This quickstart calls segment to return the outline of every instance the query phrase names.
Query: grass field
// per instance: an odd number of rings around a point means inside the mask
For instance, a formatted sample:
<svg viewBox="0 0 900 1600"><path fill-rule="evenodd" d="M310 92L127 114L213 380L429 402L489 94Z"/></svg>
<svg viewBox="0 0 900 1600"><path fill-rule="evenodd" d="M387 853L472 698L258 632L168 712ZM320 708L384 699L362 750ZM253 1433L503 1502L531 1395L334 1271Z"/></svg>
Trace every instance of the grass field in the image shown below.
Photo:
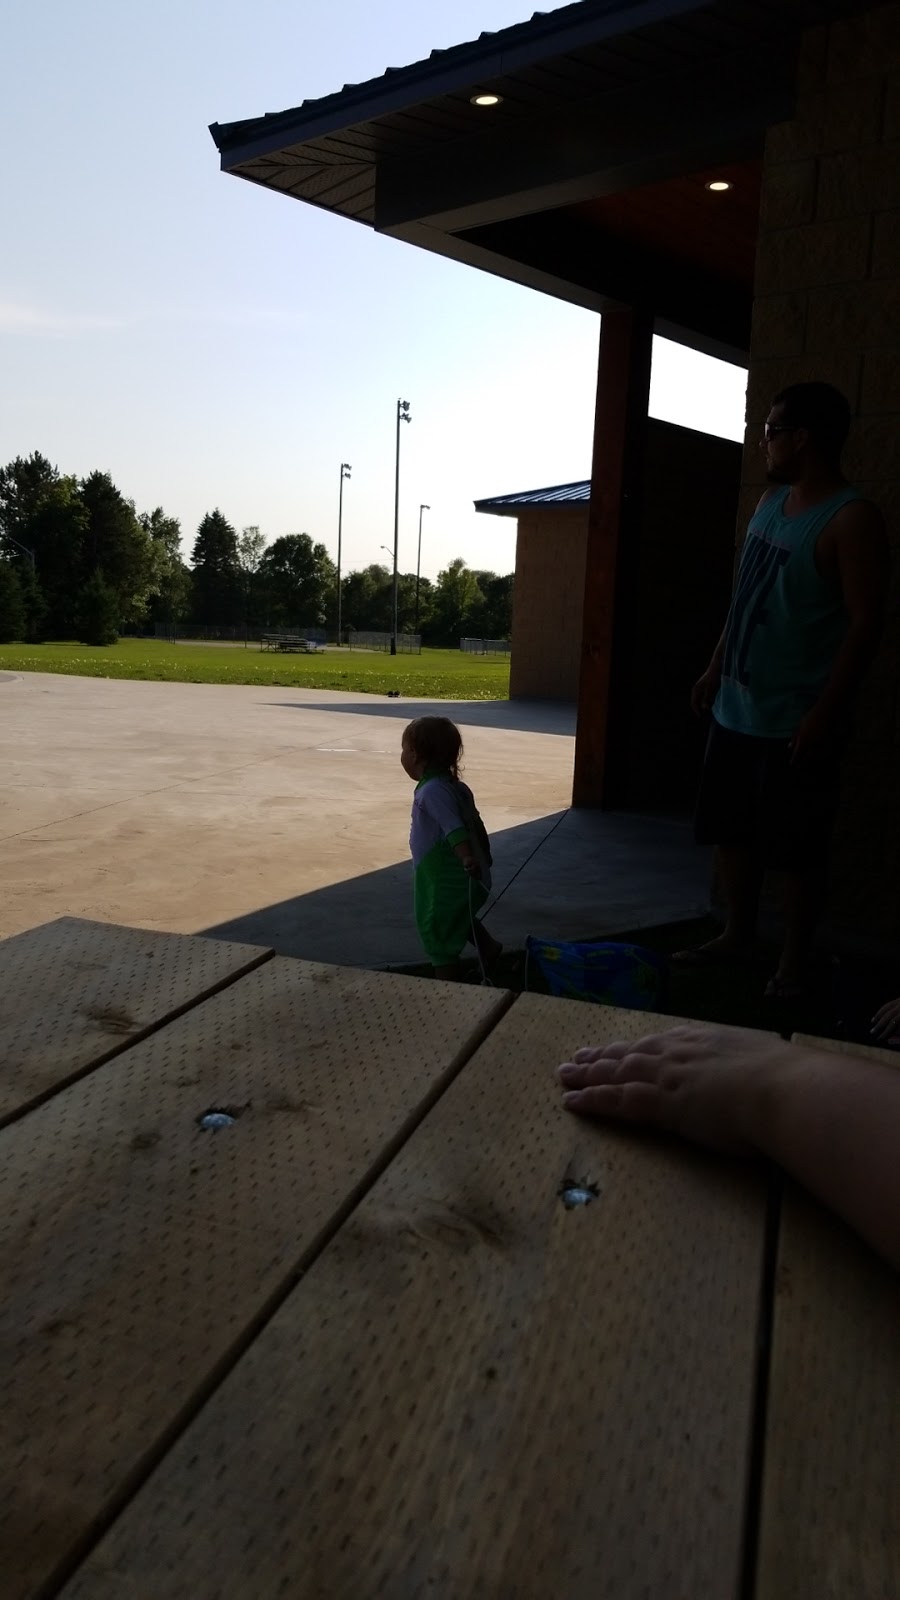
<svg viewBox="0 0 900 1600"><path fill-rule="evenodd" d="M507 699L509 690L509 659L481 659L452 650L426 650L419 656L331 650L317 655L281 655L260 651L259 646L185 644L143 639L124 639L109 647L93 647L72 643L49 643L38 645L0 645L0 670L46 672L84 676L176 682L276 685L342 690L355 693L385 693L396 688L404 698L480 700Z"/></svg>

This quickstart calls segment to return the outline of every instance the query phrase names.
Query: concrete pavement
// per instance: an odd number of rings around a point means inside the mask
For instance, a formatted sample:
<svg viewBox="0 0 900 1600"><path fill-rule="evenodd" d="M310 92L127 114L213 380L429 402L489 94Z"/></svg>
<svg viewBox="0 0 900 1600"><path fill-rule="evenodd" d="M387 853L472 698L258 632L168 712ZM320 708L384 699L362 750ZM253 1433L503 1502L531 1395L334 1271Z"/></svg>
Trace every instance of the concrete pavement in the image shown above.
<svg viewBox="0 0 900 1600"><path fill-rule="evenodd" d="M287 954L360 965L404 964L422 959L412 917L407 841L411 786L399 766L400 734L408 719L429 709L451 716L460 725L466 747L465 769L494 842L495 884L489 927L508 945L520 944L528 932L570 938L693 915L707 905L708 865L680 823L569 811L575 713L567 706L518 702L415 702L318 690L83 679L46 674L0 675L0 870L3 886L0 932L4 936L64 915L266 943Z"/></svg>

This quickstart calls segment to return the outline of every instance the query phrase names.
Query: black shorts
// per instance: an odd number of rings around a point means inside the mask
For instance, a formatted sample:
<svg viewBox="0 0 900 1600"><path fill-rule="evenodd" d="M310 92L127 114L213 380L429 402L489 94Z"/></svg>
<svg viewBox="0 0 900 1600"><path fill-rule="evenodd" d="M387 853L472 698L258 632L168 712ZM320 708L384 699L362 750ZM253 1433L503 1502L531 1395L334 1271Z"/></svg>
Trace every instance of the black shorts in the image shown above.
<svg viewBox="0 0 900 1600"><path fill-rule="evenodd" d="M760 738L726 730L713 719L708 740L695 819L695 837L699 844L741 848L753 851L767 867L786 872L825 863L837 808L840 782L840 748L832 747L825 754L805 758L792 765L789 741Z"/></svg>

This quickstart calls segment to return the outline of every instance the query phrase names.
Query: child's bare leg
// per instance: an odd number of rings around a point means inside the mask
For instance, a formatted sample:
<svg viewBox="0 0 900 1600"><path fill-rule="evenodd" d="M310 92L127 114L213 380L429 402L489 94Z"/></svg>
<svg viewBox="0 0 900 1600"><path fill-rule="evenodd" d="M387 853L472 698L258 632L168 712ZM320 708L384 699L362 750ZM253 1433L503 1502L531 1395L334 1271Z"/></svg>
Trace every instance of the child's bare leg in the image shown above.
<svg viewBox="0 0 900 1600"><path fill-rule="evenodd" d="M481 960L485 968L491 966L499 957L502 952L502 944L491 936L480 921L473 921L474 941Z"/></svg>

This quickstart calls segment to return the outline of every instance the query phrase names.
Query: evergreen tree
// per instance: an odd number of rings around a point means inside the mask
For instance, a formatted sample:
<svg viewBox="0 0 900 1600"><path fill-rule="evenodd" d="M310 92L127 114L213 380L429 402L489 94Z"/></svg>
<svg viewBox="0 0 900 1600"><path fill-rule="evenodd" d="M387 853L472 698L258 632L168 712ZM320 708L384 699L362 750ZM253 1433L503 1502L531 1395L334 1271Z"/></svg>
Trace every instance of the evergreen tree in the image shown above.
<svg viewBox="0 0 900 1600"><path fill-rule="evenodd" d="M18 457L0 472L0 550L16 568L25 603L29 638L44 636L64 637L72 632L74 599L83 577L83 539L87 519L75 478L63 477L48 460L36 452L27 458Z"/></svg>
<svg viewBox="0 0 900 1600"><path fill-rule="evenodd" d="M34 515L59 482L58 469L39 453L35 452L28 458L18 457L5 468L0 469L0 536L5 535L30 549L32 545L27 537Z"/></svg>
<svg viewBox="0 0 900 1600"><path fill-rule="evenodd" d="M83 576L85 581L99 570L103 575L103 582L114 594L118 603L118 617L133 621L142 617L153 586L154 566L151 537L138 519L133 503L126 500L106 473L94 471L81 483L81 499L87 515L83 549Z"/></svg>
<svg viewBox="0 0 900 1600"><path fill-rule="evenodd" d="M26 613L17 572L11 562L0 559L0 643L5 643L23 640L26 635Z"/></svg>
<svg viewBox="0 0 900 1600"><path fill-rule="evenodd" d="M91 645L105 646L117 642L120 615L118 598L114 590L106 583L101 568L96 568L78 593L76 611L77 635L80 642Z"/></svg>
<svg viewBox="0 0 900 1600"><path fill-rule="evenodd" d="M199 527L193 550L192 606L193 620L211 626L233 626L242 619L242 592L236 531L217 508L205 516Z"/></svg>
<svg viewBox="0 0 900 1600"><path fill-rule="evenodd" d="M18 567L18 578L25 615L25 640L31 643L39 641L47 636L45 626L48 608L41 584L29 559Z"/></svg>

